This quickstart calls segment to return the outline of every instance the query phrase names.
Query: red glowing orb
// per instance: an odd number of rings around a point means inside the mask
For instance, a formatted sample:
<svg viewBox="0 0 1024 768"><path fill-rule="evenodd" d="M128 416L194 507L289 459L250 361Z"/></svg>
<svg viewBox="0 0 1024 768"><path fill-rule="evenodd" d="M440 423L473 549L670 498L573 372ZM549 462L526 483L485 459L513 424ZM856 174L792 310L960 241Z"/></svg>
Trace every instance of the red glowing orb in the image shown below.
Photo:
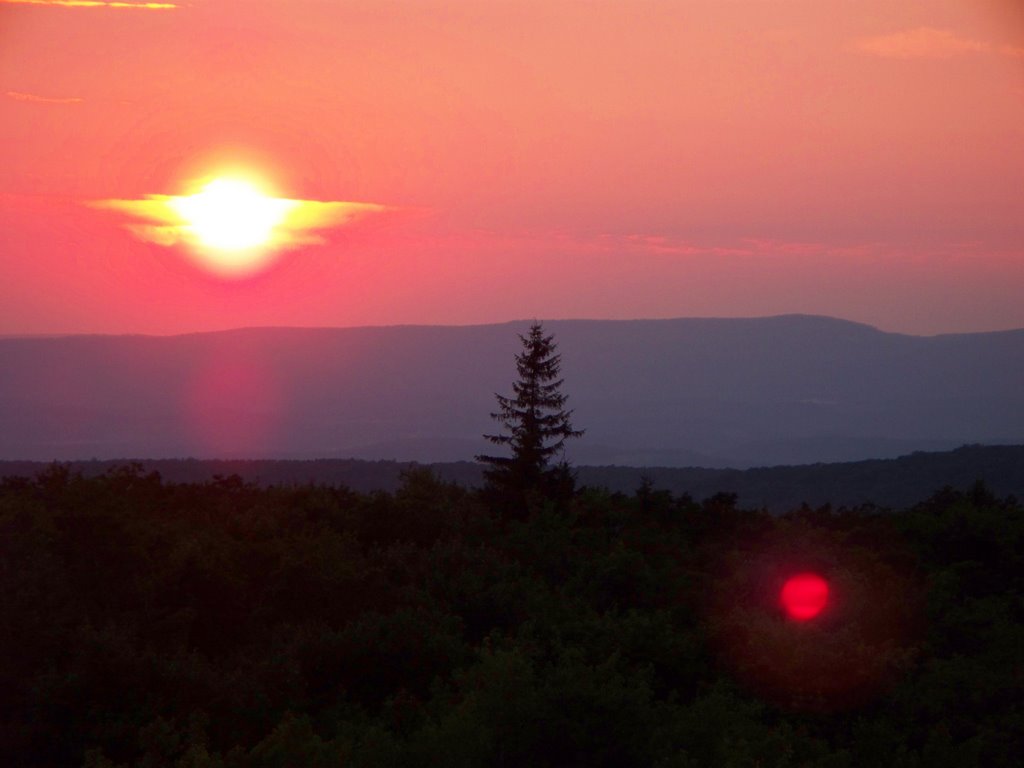
<svg viewBox="0 0 1024 768"><path fill-rule="evenodd" d="M812 573L800 573L787 579L780 592L780 601L788 616L796 621L807 621L820 614L827 604L829 593L828 583L819 575Z"/></svg>

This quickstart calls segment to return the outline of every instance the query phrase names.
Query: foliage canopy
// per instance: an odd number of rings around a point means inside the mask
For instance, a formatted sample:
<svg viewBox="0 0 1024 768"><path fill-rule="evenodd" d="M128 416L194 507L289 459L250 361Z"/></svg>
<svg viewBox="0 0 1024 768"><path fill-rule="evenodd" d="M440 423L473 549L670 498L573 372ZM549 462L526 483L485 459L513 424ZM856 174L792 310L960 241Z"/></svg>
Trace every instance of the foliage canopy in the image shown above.
<svg viewBox="0 0 1024 768"><path fill-rule="evenodd" d="M257 487L230 477L179 485L129 467L90 480L58 467L37 477L0 481L0 751L7 766L270 768L274 766L703 766L1017 766L1024 747L1019 649L1024 643L1019 597L1024 591L1024 508L976 486L963 493L949 488L904 511L801 509L779 517L736 507L736 497L722 493L701 503L644 485L632 496L582 488L567 508L512 521L494 513L486 497L413 471L394 495L321 486ZM769 589L790 567L825 571L844 597L838 610L810 625L788 622Z"/></svg>

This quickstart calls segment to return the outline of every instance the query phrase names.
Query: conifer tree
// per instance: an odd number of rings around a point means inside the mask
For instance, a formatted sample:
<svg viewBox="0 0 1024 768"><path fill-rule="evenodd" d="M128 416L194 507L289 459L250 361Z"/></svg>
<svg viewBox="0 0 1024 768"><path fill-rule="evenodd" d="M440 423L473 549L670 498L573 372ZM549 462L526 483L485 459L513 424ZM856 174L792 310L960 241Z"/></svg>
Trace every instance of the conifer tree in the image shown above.
<svg viewBox="0 0 1024 768"><path fill-rule="evenodd" d="M513 383L513 397L506 397L496 393L498 411L490 414L505 430L502 434L483 436L492 443L510 448L512 456L478 455L477 460L489 465L484 477L492 488L517 491L535 489L545 492L551 486L572 485L565 461L555 467L549 467L550 460L562 451L565 440L582 436L584 430L574 430L570 422L572 411L564 409L567 397L560 389L563 382L559 375L561 357L557 353L553 335L545 335L540 322L534 322L527 336L519 335L524 350L515 357L519 379Z"/></svg>

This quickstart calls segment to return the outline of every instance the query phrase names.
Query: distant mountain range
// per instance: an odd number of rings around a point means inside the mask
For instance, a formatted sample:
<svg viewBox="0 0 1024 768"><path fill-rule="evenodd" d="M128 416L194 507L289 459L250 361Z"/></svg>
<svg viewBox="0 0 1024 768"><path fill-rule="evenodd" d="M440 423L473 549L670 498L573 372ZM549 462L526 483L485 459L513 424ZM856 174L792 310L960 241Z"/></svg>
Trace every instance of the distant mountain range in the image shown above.
<svg viewBox="0 0 1024 768"><path fill-rule="evenodd" d="M515 372L513 360L528 322L462 327L405 326L326 329L260 328L175 336L85 336L0 338L0 458L37 460L135 457L396 459L429 462L466 460L490 447L480 436L493 430L494 393L509 394ZM585 437L570 445L569 457L575 464L730 467L846 461L951 449L966 443L1024 443L1024 330L920 337L883 332L865 325L823 317L794 315L767 318L547 322L563 356L562 371L575 426L587 429Z"/></svg>

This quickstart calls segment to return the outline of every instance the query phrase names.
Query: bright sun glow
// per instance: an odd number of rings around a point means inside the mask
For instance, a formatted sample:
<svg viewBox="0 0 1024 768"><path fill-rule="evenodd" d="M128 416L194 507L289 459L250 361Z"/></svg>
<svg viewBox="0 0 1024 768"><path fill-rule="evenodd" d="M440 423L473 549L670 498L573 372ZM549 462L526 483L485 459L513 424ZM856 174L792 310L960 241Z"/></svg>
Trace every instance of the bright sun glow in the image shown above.
<svg viewBox="0 0 1024 768"><path fill-rule="evenodd" d="M184 246L186 254L205 270L226 278L241 278L255 274L269 266L283 251L324 244L328 241L321 232L347 226L365 216L390 210L385 206L373 203L293 199L274 196L248 173L207 176L184 195L149 194L140 199L114 199L91 201L93 207L118 211L130 217L125 227L141 240L163 247Z"/></svg>
<svg viewBox="0 0 1024 768"><path fill-rule="evenodd" d="M244 180L228 178L218 178L206 184L201 191L190 196L175 198L169 203L183 218L198 244L206 248L224 252L238 252L262 247L271 244L275 229L284 219L290 210L297 205L297 201L268 197L252 184Z"/></svg>

